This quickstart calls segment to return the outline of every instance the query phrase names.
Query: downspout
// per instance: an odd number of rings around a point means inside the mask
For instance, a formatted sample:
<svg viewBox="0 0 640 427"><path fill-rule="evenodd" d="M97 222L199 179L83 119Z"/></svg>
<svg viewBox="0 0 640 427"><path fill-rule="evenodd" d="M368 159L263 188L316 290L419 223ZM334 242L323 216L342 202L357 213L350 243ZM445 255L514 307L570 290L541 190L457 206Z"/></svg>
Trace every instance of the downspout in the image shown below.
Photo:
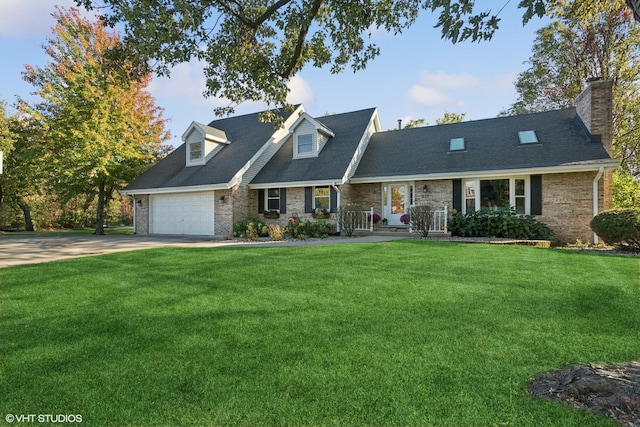
<svg viewBox="0 0 640 427"><path fill-rule="evenodd" d="M593 216L598 215L598 203L599 199L598 194L598 183L602 176L604 172L604 167L600 167L596 176L593 181ZM593 236L593 245L598 244L598 236L594 231Z"/></svg>
<svg viewBox="0 0 640 427"><path fill-rule="evenodd" d="M136 212L137 210L135 198L133 195L129 195L132 201L133 211L133 233L135 236L136 232L136 226L137 228L136 219Z"/></svg>
<svg viewBox="0 0 640 427"><path fill-rule="evenodd" d="M339 212L340 204L341 204L340 189L337 187L335 182L334 181L331 185L332 189L333 187L337 194L337 204L336 208ZM339 221L337 221L336 226L336 231L339 232L340 232L340 226Z"/></svg>

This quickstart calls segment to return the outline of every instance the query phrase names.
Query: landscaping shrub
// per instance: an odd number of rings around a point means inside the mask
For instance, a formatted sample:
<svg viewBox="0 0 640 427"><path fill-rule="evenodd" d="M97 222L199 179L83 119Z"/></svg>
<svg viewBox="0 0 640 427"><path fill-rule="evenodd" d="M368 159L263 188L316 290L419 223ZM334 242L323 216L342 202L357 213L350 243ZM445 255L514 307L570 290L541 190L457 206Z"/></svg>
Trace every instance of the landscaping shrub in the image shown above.
<svg viewBox="0 0 640 427"><path fill-rule="evenodd" d="M280 241L282 240L284 235L284 231L280 225L276 224L269 224L268 227L269 233L269 237L270 237L272 241Z"/></svg>
<svg viewBox="0 0 640 427"><path fill-rule="evenodd" d="M265 237L269 236L269 229L266 223L258 219L248 219L248 220L236 222L233 226L233 237L246 238L250 240L255 240L259 237Z"/></svg>
<svg viewBox="0 0 640 427"><path fill-rule="evenodd" d="M423 206L414 206L410 207L409 212L409 219L412 229L422 232L423 237L427 237L432 223L434 214L432 208L428 205Z"/></svg>
<svg viewBox="0 0 640 427"><path fill-rule="evenodd" d="M603 212L597 215L591 220L590 225L591 229L606 243L622 250L636 251L640 251L640 209L630 208L624 209L616 209Z"/></svg>
<svg viewBox="0 0 640 427"><path fill-rule="evenodd" d="M322 220L312 222L309 220L301 221L297 220L293 221L291 219L285 228L285 232L293 238L303 239L310 238L323 238L328 237L328 233L330 229L330 225L326 221Z"/></svg>
<svg viewBox="0 0 640 427"><path fill-rule="evenodd" d="M546 224L537 222L534 216L530 215L518 215L513 208L505 208L507 209L489 210L488 209L471 212L466 214L456 213L451 217L448 223L448 227L452 235L463 237L485 237L508 238L532 240L550 240L554 233Z"/></svg>
<svg viewBox="0 0 640 427"><path fill-rule="evenodd" d="M349 204L345 204L340 206L337 213L337 219L341 234L348 237L352 236L358 224L359 217L359 213L367 209L362 205L354 203Z"/></svg>

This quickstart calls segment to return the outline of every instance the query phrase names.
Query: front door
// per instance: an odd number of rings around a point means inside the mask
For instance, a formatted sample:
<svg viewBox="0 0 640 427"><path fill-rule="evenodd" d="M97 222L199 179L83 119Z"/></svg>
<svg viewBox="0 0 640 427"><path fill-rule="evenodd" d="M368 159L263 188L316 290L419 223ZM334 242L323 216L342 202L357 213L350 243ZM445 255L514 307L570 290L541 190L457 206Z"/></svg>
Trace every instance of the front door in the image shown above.
<svg viewBox="0 0 640 427"><path fill-rule="evenodd" d="M408 208L410 204L409 186L405 183L392 183L383 185L384 218L388 218L388 225L402 225L401 217L408 212Z"/></svg>

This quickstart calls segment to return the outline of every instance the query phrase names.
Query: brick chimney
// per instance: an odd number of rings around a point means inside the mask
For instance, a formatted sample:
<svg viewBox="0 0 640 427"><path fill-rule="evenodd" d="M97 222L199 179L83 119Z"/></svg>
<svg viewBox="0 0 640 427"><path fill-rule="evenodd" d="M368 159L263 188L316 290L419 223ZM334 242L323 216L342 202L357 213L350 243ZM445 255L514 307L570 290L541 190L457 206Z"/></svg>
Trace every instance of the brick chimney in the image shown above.
<svg viewBox="0 0 640 427"><path fill-rule="evenodd" d="M612 138L613 134L612 97L613 80L603 80L599 77L588 81L587 86L580 95L576 98L576 111L591 134L592 143L601 143L611 158L613 158ZM601 204L597 211L607 210L613 208L613 172L608 170L603 173L602 179L598 191L598 198ZM597 237L594 234L594 243Z"/></svg>
<svg viewBox="0 0 640 427"><path fill-rule="evenodd" d="M601 142L608 154L613 158L612 145L612 124L613 120L612 109L612 97L613 81L599 78L589 79L586 87L576 99L576 108L578 114L591 134L593 142Z"/></svg>

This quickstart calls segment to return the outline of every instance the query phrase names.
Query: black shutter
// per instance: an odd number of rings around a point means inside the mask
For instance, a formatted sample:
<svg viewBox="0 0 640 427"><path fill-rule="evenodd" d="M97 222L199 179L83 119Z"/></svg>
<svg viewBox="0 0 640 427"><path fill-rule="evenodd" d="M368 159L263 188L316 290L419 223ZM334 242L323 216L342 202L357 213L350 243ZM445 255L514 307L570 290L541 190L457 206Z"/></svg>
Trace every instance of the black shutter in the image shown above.
<svg viewBox="0 0 640 427"><path fill-rule="evenodd" d="M265 190L263 189L259 189L258 192L258 213L264 213L265 209Z"/></svg>
<svg viewBox="0 0 640 427"><path fill-rule="evenodd" d="M280 188L280 213L284 214L285 212L286 214L286 188Z"/></svg>
<svg viewBox="0 0 640 427"><path fill-rule="evenodd" d="M330 192L330 212L336 212L337 210L338 195L337 192L333 186L329 186Z"/></svg>
<svg viewBox="0 0 640 427"><path fill-rule="evenodd" d="M542 175L533 175L530 177L531 211L531 215L542 215Z"/></svg>
<svg viewBox="0 0 640 427"><path fill-rule="evenodd" d="M453 182L453 199L452 203L453 209L454 209L461 213L462 211L462 180L460 179L454 179Z"/></svg>
<svg viewBox="0 0 640 427"><path fill-rule="evenodd" d="M311 213L313 210L313 187L305 187L305 213Z"/></svg>

